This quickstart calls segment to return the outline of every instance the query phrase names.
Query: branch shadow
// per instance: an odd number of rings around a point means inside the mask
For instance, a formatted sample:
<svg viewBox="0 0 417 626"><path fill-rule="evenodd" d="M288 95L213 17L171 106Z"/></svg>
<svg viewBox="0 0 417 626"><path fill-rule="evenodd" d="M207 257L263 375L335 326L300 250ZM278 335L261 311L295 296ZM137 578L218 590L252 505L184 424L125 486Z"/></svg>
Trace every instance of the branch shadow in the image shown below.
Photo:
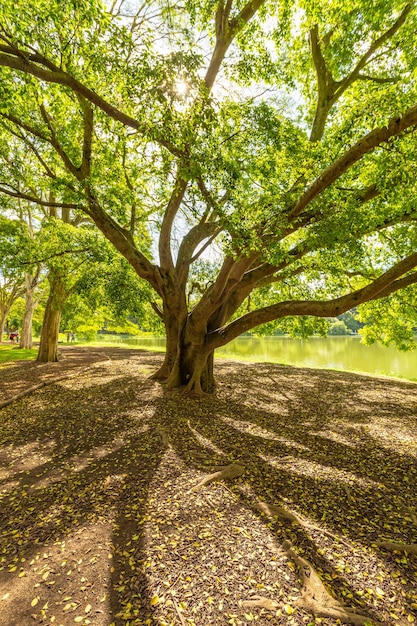
<svg viewBox="0 0 417 626"><path fill-rule="evenodd" d="M31 614L41 615L46 598L59 599L54 609L67 624L87 606L95 624L126 624L129 620L153 624L164 617L170 623L180 623L186 611L190 621L197 614L197 623L223 624L226 616L243 614L236 600L252 596L260 585L267 587L258 574L262 570L280 579L280 585L262 591L285 602L297 586L297 579L278 549L288 537L302 556L312 562L336 596L376 617L388 619L385 600L363 590L378 582L378 567L385 575L378 585L390 593L400 594L405 609L413 614L416 559L376 549L374 541L387 538L408 543L415 541L416 530L411 508L417 497L417 467L413 441L399 438L416 432L417 386L334 373L264 365L219 364L219 387L216 396L190 400L145 378L161 357L144 352L119 350L109 365L103 364L84 377L47 387L1 411L1 454L6 468L0 476L0 490L3 494L0 516L1 547L0 596L4 589L30 593L40 601L12 607L18 623L31 623ZM231 485L215 485L191 491L205 473L234 461L245 465L246 474ZM254 505L255 501L286 505L290 511L319 527L316 531L261 515ZM241 567L242 580L229 597L219 569ZM92 543L98 546L95 562L71 560L68 552L91 549ZM338 535L353 545L353 553L319 529ZM374 569L365 578L357 568L358 557ZM217 592L218 607L206 599L204 588ZM50 575L39 565L47 551ZM260 551L256 552L245 533L255 536ZM192 602L187 600L187 584L194 589ZM187 581L194 571L202 580Z"/></svg>

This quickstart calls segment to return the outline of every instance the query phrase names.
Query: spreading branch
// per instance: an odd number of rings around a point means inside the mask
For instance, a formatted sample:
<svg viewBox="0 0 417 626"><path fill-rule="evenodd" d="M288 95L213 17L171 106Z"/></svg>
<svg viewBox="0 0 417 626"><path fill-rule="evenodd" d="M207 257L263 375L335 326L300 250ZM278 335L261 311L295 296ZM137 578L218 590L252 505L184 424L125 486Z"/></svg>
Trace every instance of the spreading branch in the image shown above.
<svg viewBox="0 0 417 626"><path fill-rule="evenodd" d="M340 157L324 170L299 198L289 212L288 216L290 220L295 219L314 199L347 171L354 164L377 147L402 134L406 129L417 126L417 104L408 109L403 113L391 118L386 126L374 129L358 141Z"/></svg>
<svg viewBox="0 0 417 626"><path fill-rule="evenodd" d="M37 204L41 206L50 207L61 208L74 209L78 209L82 208L79 204L63 203L43 200L35 196L30 195L17 190L9 189L3 186L0 186L0 193L3 193L12 197L19 198Z"/></svg>
<svg viewBox="0 0 417 626"><path fill-rule="evenodd" d="M0 50L4 53L0 53L0 66L8 67L23 73L28 74L48 83L58 84L69 88L75 93L83 97L103 111L111 118L119 122L144 134L149 130L145 125L134 118L113 106L109 102L94 91L66 72L57 66L44 56L38 53L27 53L22 50L18 50L14 47L1 45ZM161 135L156 134L153 128L153 139L168 150L174 155L179 157L183 152Z"/></svg>
<svg viewBox="0 0 417 626"><path fill-rule="evenodd" d="M317 23L309 31L312 58L316 73L317 81L317 102L315 115L310 136L310 141L315 142L322 138L328 114L333 106L356 80L369 80L380 83L395 82L395 78L381 78L364 75L362 71L375 57L375 53L385 45L398 31L405 22L412 8L412 3L408 3L405 7L393 25L373 42L361 57L350 73L340 80L336 81L326 63L322 47L329 45L332 32L320 40Z"/></svg>
<svg viewBox="0 0 417 626"><path fill-rule="evenodd" d="M365 287L342 296L328 301L315 300L285 301L247 313L224 327L209 334L207 341L207 346L210 350L220 347L250 329L262 324L285 317L299 315L303 316L308 315L319 317L335 317L361 304L377 298L385 297L398 290L417 282L417 271L404 276L417 265L417 253L413 253L392 267Z"/></svg>

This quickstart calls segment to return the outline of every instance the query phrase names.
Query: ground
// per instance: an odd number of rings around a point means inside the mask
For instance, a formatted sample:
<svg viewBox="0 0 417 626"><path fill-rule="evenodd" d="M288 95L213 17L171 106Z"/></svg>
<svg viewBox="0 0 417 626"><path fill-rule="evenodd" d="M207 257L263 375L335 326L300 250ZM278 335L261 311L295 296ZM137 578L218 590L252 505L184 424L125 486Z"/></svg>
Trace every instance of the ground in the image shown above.
<svg viewBox="0 0 417 626"><path fill-rule="evenodd" d="M134 349L62 347L60 363L43 365L23 361L0 369L0 496L0 624L6 626L53 625L131 626L135 625L220 626L256 623L262 625L417 624L417 556L412 553L417 541L417 384L396 380L275 365L216 361L218 388L214 395L191 399L148 379L163 357ZM385 541L405 544L405 550L393 550ZM224 478L221 469L227 465L233 478Z"/></svg>

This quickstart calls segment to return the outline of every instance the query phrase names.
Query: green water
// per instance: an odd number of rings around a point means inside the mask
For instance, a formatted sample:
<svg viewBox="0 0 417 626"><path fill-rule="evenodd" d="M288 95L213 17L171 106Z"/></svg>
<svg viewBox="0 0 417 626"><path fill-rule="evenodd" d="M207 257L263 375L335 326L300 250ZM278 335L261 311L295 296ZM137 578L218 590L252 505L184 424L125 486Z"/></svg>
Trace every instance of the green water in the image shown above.
<svg viewBox="0 0 417 626"><path fill-rule="evenodd" d="M240 337L215 352L217 356L240 360L247 360L257 362L273 362L303 367L322 368L380 374L417 380L417 350L409 352L400 352L393 347L385 347L378 344L367 346L361 343L359 337L342 336L320 338L312 338L305 340L282 337ZM124 344L150 350L164 350L165 342L164 338L158 337L133 337L123 338L111 336L99 336L99 341Z"/></svg>

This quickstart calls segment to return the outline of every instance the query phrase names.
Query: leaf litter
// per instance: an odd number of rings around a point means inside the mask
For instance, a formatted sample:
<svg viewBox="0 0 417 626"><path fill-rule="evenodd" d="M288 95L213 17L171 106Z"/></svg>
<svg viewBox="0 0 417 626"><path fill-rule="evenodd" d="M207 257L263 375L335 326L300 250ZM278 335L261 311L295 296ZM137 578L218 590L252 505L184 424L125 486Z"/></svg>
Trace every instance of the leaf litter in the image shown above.
<svg viewBox="0 0 417 626"><path fill-rule="evenodd" d="M266 364L217 363L218 389L212 397L187 399L146 378L160 362L160 355L113 348L89 350L73 347L63 350L66 359L43 369L25 364L3 369L5 399L13 388L35 387L47 372L49 384L11 403L0 410L0 624L37 624L114 626L167 625L208 626L257 624L332 625L347 623L382 624L417 624L417 555L400 549L417 543L417 385L400 381ZM307 579L317 579L317 586L312 593ZM327 601L328 615L320 613Z"/></svg>

